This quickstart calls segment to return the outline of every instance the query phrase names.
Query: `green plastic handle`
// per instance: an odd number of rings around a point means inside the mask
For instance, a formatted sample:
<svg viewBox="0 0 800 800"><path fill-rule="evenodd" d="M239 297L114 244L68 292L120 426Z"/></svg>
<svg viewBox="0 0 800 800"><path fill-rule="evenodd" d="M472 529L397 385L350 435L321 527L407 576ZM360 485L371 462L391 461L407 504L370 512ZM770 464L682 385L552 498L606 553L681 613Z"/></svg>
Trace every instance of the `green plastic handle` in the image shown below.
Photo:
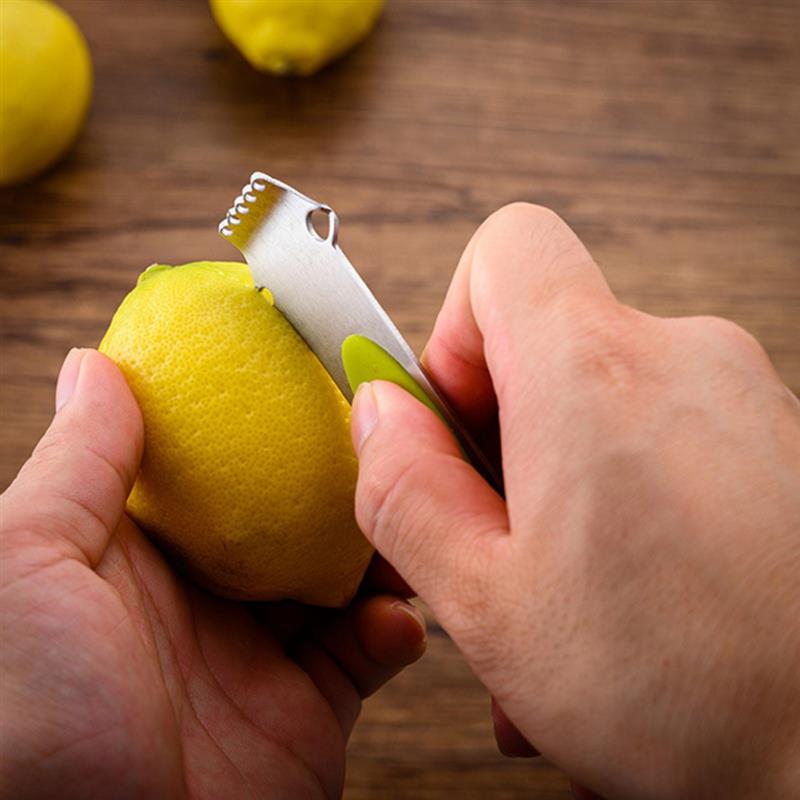
<svg viewBox="0 0 800 800"><path fill-rule="evenodd" d="M439 410L420 386L398 362L380 346L364 336L354 334L346 338L342 344L341 353L344 370L350 387L354 394L361 383L376 380L385 380L396 384L403 388L438 415L447 424Z"/></svg>
<svg viewBox="0 0 800 800"><path fill-rule="evenodd" d="M464 459L470 462L470 458L458 435L430 398L417 382L394 358L375 342L361 335L355 334L347 337L342 344L341 353L343 367L350 387L354 395L360 384L375 380L386 380L402 387L436 414L454 435ZM479 461L478 468L491 484L502 494L502 478L498 477L487 462Z"/></svg>

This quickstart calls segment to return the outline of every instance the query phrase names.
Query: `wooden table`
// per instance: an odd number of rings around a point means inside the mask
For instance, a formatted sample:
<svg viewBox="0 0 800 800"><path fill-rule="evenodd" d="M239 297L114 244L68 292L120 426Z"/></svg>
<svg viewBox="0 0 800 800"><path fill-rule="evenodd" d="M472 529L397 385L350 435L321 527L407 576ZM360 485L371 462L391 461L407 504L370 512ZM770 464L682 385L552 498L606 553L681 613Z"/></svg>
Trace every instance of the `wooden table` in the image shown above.
<svg viewBox="0 0 800 800"><path fill-rule="evenodd" d="M216 223L252 170L262 168L335 207L343 220L342 244L415 346L422 347L462 246L481 219L504 202L524 199L551 206L567 219L595 254L621 298L656 314L721 314L735 319L762 340L789 387L800 390L800 5L788 2L537 0L389 0L383 20L371 39L338 64L311 80L278 80L254 73L220 35L202 0L65 0L90 42L97 75L89 123L72 153L57 169L32 184L0 193L3 299L1 484L5 487L49 421L57 367L70 345L96 345L113 310L145 265L238 256L216 233ZM368 703L351 746L347 799L567 798L567 783L557 770L544 764L506 761L495 752L488 716L488 699L440 630L433 626L427 657Z"/></svg>

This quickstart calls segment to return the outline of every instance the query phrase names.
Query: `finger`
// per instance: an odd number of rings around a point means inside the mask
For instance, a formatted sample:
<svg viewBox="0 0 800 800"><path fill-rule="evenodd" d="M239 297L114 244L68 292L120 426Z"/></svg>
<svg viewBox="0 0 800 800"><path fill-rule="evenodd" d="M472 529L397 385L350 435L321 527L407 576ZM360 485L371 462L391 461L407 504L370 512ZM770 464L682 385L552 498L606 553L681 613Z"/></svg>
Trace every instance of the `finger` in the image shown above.
<svg viewBox="0 0 800 800"><path fill-rule="evenodd" d="M338 615L321 626L296 648L293 657L309 675L336 715L345 737L349 735L360 711L361 699L370 695L403 668L419 658L425 650L426 640L424 620L418 611L397 597L382 595L359 600L345 612Z"/></svg>
<svg viewBox="0 0 800 800"><path fill-rule="evenodd" d="M426 624L422 612L412 604L395 596L377 596L367 599L356 612L355 629L357 639L366 658L364 662L352 662L351 674L355 674L357 666L361 667L357 683L364 698L373 693L404 667L418 660L424 654L427 644ZM385 669L371 669L373 664Z"/></svg>
<svg viewBox="0 0 800 800"><path fill-rule="evenodd" d="M356 688L345 672L331 655L315 641L307 639L297 645L292 654L294 661L305 671L333 712L346 740L352 731L361 709L361 698Z"/></svg>
<svg viewBox="0 0 800 800"><path fill-rule="evenodd" d="M374 591L391 593L403 598L409 598L414 596L414 592L396 571L380 554L376 553L373 557L366 574L364 584Z"/></svg>
<svg viewBox="0 0 800 800"><path fill-rule="evenodd" d="M509 399L500 396L522 364L535 358L536 352L548 349L551 327L547 319L568 302L585 304L607 302L613 298L600 270L573 231L553 211L523 203L515 203L500 210L488 218L473 236L459 263L424 354L425 364L434 380L468 424L479 429L489 423L496 410L496 394L501 401Z"/></svg>
<svg viewBox="0 0 800 800"><path fill-rule="evenodd" d="M253 615L266 627L282 646L291 648L292 644L305 636L312 627L318 627L320 617L333 617L337 611L309 606L295 601L285 600L250 604ZM359 592L360 596L371 596L377 593L386 593L405 599L412 597L414 593L408 585L381 556L376 553L370 564Z"/></svg>
<svg viewBox="0 0 800 800"><path fill-rule="evenodd" d="M460 259L428 342L421 357L424 366L459 416L473 433L477 433L489 424L497 413L497 402L491 378L485 361L483 335L475 319L469 287L471 268L476 241L481 227L468 244Z"/></svg>
<svg viewBox="0 0 800 800"><path fill-rule="evenodd" d="M361 385L353 404L353 436L360 463L356 497L356 517L366 536L412 588L428 602L444 624L448 621L440 613L453 606L452 599L470 593L487 595L486 586L498 549L506 544L508 528L504 502L461 456L457 443L442 422L432 412L398 386L381 381Z"/></svg>
<svg viewBox="0 0 800 800"><path fill-rule="evenodd" d="M491 709L495 738L501 753L508 757L527 758L539 755L538 751L528 742L506 715L493 696L491 702Z"/></svg>
<svg viewBox="0 0 800 800"><path fill-rule="evenodd" d="M69 557L81 559L93 566L97 564L123 512L125 502L136 477L141 456L143 437L142 418L136 402L121 372L107 357L93 350L73 350L68 355L60 372L56 395L57 411L51 424L30 458L4 496L4 530L43 539Z"/></svg>
<svg viewBox="0 0 800 800"><path fill-rule="evenodd" d="M249 604L254 617L269 630L270 634L284 647L290 647L291 643L302 638L311 627L319 609L291 600L260 602Z"/></svg>
<svg viewBox="0 0 800 800"><path fill-rule="evenodd" d="M425 622L421 612L412 605L393 595L375 595L359 601L344 615L340 616L317 632L316 638L336 660L349 676L362 698L368 697L402 669L423 656L427 643Z"/></svg>
<svg viewBox="0 0 800 800"><path fill-rule="evenodd" d="M601 796L571 781L571 789L575 800L604 800Z"/></svg>

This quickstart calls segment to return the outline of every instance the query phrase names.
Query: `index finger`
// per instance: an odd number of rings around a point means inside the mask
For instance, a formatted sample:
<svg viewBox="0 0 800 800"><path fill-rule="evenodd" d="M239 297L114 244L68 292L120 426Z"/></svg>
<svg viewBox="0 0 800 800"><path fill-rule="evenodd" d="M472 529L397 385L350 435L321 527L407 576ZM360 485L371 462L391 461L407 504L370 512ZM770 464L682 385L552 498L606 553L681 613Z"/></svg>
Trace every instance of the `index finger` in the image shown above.
<svg viewBox="0 0 800 800"><path fill-rule="evenodd" d="M494 213L479 227L462 255L423 357L426 369L470 428L481 428L497 413L497 404L520 377L524 364L548 347L548 319L571 303L592 304L613 301L613 296L601 272L581 241L563 220L547 208L517 202Z"/></svg>

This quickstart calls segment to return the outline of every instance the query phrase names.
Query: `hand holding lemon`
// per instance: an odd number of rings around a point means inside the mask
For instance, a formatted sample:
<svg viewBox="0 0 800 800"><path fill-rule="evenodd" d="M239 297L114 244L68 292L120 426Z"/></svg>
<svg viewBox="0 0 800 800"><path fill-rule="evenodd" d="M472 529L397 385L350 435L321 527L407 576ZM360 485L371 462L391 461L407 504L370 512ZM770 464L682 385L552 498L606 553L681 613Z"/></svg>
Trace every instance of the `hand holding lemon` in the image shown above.
<svg viewBox="0 0 800 800"><path fill-rule="evenodd" d="M137 475L143 440L142 416L125 379L110 359L92 350L72 350L62 368L56 393L58 413L29 461L3 496L0 584L3 643L0 670L0 786L13 788L13 798L216 798L220 797L305 798L340 797L343 785L345 748L362 700L424 651L424 624L415 609L395 594L364 594L343 610L318 609L294 603L240 603L213 596L172 570L149 540L122 510ZM380 590L376 575L369 581L373 590Z"/></svg>

